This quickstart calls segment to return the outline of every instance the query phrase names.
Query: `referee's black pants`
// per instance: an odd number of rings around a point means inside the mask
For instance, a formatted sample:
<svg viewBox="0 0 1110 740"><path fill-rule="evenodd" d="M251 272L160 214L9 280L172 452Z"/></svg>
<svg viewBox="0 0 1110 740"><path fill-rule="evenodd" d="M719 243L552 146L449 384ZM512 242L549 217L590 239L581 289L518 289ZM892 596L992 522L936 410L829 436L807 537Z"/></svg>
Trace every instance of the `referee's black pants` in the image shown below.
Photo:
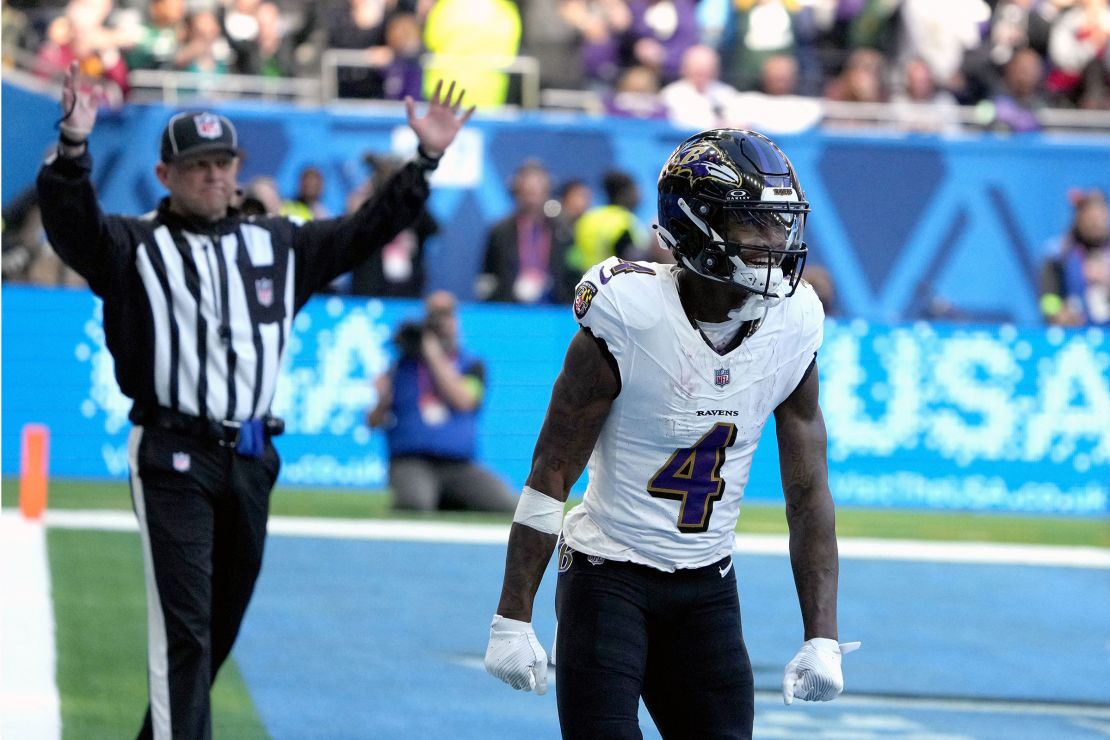
<svg viewBox="0 0 1110 740"><path fill-rule="evenodd" d="M138 738L169 738L206 739L212 737L210 689L217 672L230 653L261 568L271 492L280 466L279 456L268 440L262 458L244 458L217 441L158 428L135 426L128 441L132 498L142 541L147 589L149 706Z"/></svg>

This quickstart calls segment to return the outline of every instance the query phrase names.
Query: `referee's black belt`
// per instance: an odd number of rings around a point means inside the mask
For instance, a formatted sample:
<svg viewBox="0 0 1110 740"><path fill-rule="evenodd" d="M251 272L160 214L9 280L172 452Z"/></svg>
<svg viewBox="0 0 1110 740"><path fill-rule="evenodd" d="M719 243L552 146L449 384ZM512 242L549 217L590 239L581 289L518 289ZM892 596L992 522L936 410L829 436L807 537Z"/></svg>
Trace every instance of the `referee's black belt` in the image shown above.
<svg viewBox="0 0 1110 740"><path fill-rule="evenodd" d="M211 440L228 447L236 447L239 443L243 422L228 420L214 420L191 415L161 406L145 407L135 405L129 415L130 420L135 424ZM281 418L268 415L260 419L266 438L280 435L284 432L285 424Z"/></svg>

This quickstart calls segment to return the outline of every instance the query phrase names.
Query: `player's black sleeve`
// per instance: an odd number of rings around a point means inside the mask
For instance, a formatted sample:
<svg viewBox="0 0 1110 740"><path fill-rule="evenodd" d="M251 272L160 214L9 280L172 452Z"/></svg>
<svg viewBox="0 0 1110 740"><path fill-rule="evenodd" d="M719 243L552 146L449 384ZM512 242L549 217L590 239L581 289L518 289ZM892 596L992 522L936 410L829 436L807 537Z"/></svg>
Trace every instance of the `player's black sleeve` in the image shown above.
<svg viewBox="0 0 1110 740"><path fill-rule="evenodd" d="M790 392L792 392L803 385L816 367L816 352L806 370L794 389Z"/></svg>

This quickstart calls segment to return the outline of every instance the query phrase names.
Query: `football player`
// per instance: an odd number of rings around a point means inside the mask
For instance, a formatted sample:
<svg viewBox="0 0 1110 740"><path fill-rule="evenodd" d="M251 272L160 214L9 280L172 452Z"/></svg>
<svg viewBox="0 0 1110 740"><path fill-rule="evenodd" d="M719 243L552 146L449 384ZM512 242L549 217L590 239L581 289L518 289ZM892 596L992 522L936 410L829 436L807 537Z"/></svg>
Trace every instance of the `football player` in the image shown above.
<svg viewBox="0 0 1110 740"><path fill-rule="evenodd" d="M823 310L814 292L801 278L807 252L802 236L809 207L790 160L769 138L751 131L725 129L700 132L677 147L659 173L657 236L674 255L676 266L609 259L589 270L578 285L573 309L580 325L556 382L510 533L504 582L485 658L486 670L518 689L546 692L548 659L531 626L534 597L552 551L558 545L556 672L560 724L564 738L640 738L637 711L641 697L664 738L751 738L754 709L753 674L742 634L733 552L734 534L752 457L769 416L774 412L790 539L790 555L801 611L805 642L784 673L783 700L831 701L843 688L837 621L838 555L826 459L826 432L818 400L817 351L821 343ZM563 517L564 501L588 461L590 481L582 503Z"/></svg>

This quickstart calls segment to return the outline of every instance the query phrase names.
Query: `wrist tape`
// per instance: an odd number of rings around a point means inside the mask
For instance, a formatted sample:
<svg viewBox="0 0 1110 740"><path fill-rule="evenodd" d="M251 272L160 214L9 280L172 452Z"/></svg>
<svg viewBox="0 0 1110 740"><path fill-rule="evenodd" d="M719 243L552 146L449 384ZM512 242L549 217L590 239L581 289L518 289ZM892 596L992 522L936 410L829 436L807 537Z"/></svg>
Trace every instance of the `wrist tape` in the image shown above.
<svg viewBox="0 0 1110 740"><path fill-rule="evenodd" d="M545 533L557 535L560 531L564 512L564 503L559 501L526 485L523 489L512 521Z"/></svg>

